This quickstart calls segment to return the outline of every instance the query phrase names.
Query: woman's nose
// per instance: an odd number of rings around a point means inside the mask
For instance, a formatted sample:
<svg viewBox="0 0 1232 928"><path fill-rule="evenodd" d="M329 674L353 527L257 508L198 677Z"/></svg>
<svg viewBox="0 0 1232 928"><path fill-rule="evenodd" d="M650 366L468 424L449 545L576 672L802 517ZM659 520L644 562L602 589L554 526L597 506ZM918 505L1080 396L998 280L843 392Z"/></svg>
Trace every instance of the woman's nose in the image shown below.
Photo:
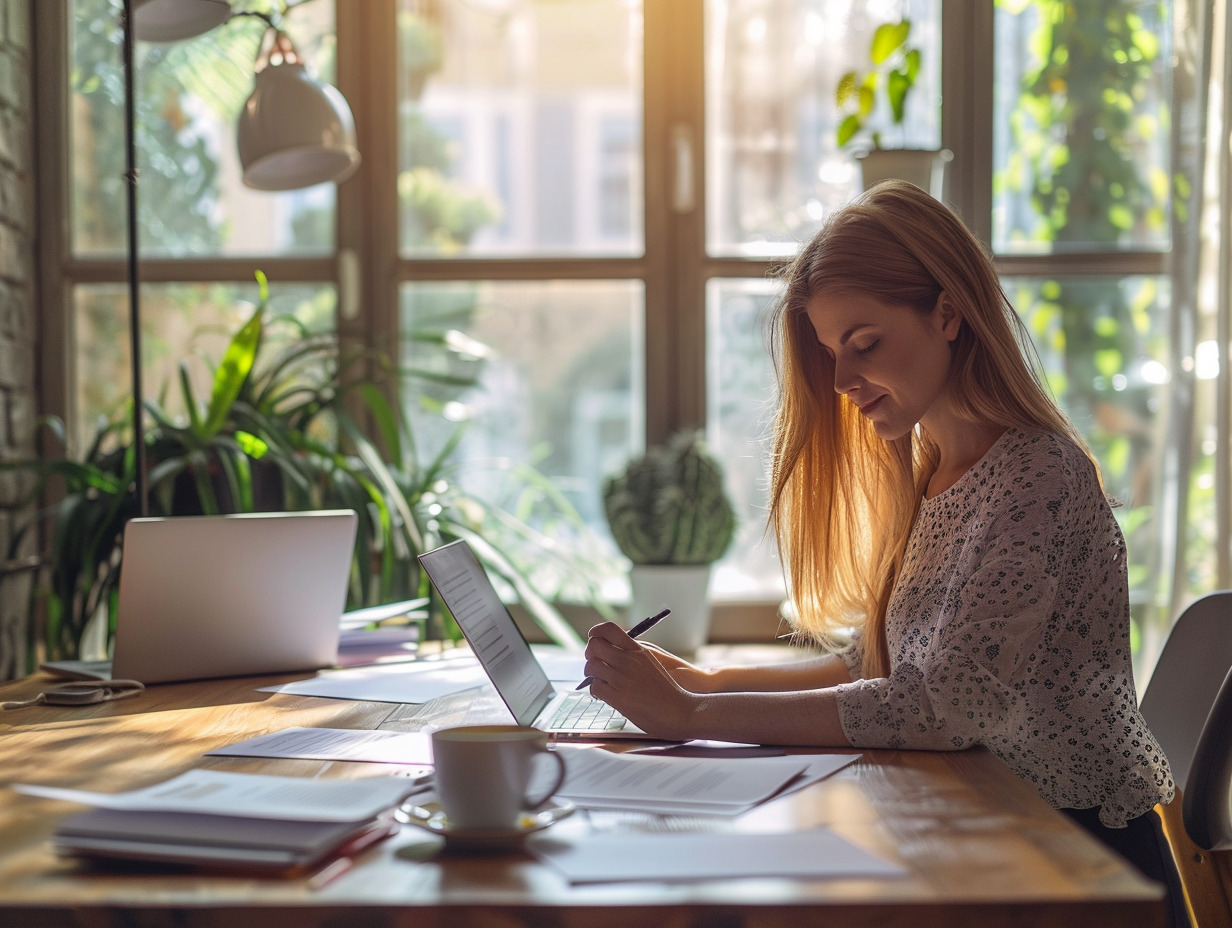
<svg viewBox="0 0 1232 928"><path fill-rule="evenodd" d="M843 394L847 394L855 385L856 378L852 373L849 366L840 360L836 360L834 366L834 389L836 393Z"/></svg>

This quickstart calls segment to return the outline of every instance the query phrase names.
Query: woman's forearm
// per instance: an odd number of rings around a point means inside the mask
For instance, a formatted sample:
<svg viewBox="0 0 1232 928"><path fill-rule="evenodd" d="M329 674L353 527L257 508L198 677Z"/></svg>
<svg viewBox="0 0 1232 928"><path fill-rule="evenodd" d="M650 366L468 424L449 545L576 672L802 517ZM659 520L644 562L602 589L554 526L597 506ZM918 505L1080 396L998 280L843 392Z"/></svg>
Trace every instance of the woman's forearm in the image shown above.
<svg viewBox="0 0 1232 928"><path fill-rule="evenodd" d="M719 667L706 672L704 680L697 690L715 694L726 693L786 692L820 689L852 681L846 666L841 659L832 654L786 664Z"/></svg>
<svg viewBox="0 0 1232 928"><path fill-rule="evenodd" d="M694 695L689 718L684 727L691 733L688 737L760 744L826 747L851 747L842 729L835 693L823 689L791 692L738 692Z"/></svg>

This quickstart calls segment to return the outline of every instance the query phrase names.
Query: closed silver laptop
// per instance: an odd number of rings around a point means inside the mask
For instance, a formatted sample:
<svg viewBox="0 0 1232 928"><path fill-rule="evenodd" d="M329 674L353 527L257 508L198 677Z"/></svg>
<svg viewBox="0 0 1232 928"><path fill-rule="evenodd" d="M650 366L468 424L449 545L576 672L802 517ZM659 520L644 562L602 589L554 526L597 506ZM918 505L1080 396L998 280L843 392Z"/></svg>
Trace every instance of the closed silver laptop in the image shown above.
<svg viewBox="0 0 1232 928"><path fill-rule="evenodd" d="M46 668L68 674L133 679L147 684L207 678L312 670L335 664L358 517L350 509L328 511L132 519L125 528L112 662L55 662Z"/></svg>

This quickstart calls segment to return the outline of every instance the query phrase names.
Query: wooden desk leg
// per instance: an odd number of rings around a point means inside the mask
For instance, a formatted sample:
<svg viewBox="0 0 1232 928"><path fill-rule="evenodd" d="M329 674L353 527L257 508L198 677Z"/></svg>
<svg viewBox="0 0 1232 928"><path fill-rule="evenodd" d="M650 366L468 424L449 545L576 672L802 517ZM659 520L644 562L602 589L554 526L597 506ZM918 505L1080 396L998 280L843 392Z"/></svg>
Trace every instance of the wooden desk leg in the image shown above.
<svg viewBox="0 0 1232 928"><path fill-rule="evenodd" d="M1169 805L1157 805L1156 810L1160 816L1165 834L1169 842L1181 881L1193 928L1225 928L1232 923L1232 902L1228 895L1232 888L1232 864L1228 855L1209 852L1199 847L1190 839L1183 825L1181 793L1179 789Z"/></svg>

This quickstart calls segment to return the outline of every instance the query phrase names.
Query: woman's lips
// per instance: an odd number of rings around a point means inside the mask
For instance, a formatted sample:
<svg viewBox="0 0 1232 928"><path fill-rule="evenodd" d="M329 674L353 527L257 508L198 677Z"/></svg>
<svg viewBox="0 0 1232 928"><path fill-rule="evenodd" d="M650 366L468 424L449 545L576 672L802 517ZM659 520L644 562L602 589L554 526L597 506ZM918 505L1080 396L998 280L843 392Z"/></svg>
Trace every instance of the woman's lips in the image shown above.
<svg viewBox="0 0 1232 928"><path fill-rule="evenodd" d="M871 412L877 408L885 398L885 394L868 403L858 406L860 412L866 416L869 416Z"/></svg>

